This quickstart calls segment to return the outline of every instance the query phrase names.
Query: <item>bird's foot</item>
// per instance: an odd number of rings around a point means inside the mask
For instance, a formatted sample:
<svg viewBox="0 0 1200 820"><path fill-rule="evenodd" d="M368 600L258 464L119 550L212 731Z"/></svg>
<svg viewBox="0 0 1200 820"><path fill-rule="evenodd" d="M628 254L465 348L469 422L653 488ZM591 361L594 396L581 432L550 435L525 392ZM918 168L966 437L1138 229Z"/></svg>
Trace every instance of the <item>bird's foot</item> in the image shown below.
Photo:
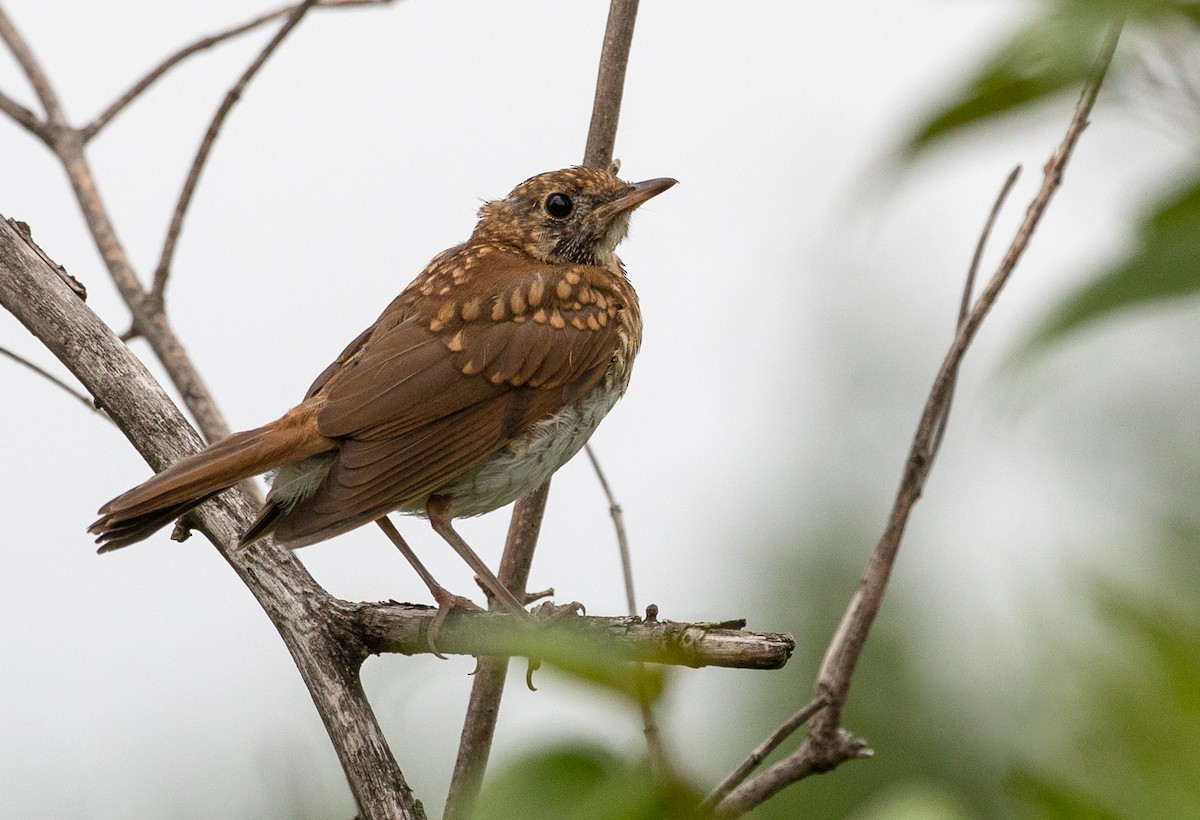
<svg viewBox="0 0 1200 820"><path fill-rule="evenodd" d="M545 601L531 613L539 623L552 623L565 617L586 614L586 608L582 603L575 601L564 604L556 604L551 601ZM540 658L529 657L526 672L526 686L531 691L538 691L533 684L533 673L541 666Z"/></svg>
<svg viewBox="0 0 1200 820"><path fill-rule="evenodd" d="M455 609L480 610L480 607L468 598L461 596L455 595L440 587L431 591L438 606L438 610L427 631L427 642L432 653L440 659L447 660L446 656L442 655L437 648L436 639L447 616Z"/></svg>
<svg viewBox="0 0 1200 820"><path fill-rule="evenodd" d="M534 617L550 622L571 615L586 615L586 608L582 603L575 601L564 604L556 604L550 601L546 601L533 610Z"/></svg>

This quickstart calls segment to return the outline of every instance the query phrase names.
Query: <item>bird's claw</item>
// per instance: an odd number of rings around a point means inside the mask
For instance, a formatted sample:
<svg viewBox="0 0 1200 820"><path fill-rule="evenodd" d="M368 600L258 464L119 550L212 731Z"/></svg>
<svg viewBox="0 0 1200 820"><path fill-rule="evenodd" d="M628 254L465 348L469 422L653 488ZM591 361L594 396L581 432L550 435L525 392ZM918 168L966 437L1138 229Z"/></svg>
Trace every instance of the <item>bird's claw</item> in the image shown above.
<svg viewBox="0 0 1200 820"><path fill-rule="evenodd" d="M534 616L550 622L569 615L586 615L586 607L576 600L565 604L556 604L550 601L545 601L533 611Z"/></svg>
<svg viewBox="0 0 1200 820"><path fill-rule="evenodd" d="M426 633L427 641L430 650L435 657L444 660L448 659L437 648L436 639L447 616L455 609L480 610L478 606L468 598L452 594L445 590L434 592L434 598L438 605L438 610Z"/></svg>

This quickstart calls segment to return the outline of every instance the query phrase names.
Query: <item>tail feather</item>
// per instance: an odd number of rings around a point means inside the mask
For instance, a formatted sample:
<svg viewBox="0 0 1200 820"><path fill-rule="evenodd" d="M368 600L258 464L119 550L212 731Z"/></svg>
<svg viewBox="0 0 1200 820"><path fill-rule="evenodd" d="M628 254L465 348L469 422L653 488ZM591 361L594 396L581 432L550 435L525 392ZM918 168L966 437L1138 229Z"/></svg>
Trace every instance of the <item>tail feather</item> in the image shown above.
<svg viewBox="0 0 1200 820"><path fill-rule="evenodd" d="M216 495L218 491L203 497L124 519L104 530L102 536L96 540L100 545L98 553L106 553L138 542L185 515L197 506Z"/></svg>
<svg viewBox="0 0 1200 820"><path fill-rule="evenodd" d="M315 432L315 414L297 412L306 409L303 405L278 421L253 430L234 434L193 455L180 460L140 485L113 499L99 509L100 517L87 530L96 535L102 553L140 541L221 491L243 480L330 449L335 442Z"/></svg>

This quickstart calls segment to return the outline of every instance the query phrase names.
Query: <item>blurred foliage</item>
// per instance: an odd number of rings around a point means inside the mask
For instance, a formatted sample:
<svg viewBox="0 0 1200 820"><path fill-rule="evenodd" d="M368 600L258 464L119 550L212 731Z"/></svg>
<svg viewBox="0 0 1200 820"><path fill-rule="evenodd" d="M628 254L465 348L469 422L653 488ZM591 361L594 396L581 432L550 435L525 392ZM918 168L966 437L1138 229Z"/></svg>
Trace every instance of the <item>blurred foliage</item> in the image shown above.
<svg viewBox="0 0 1200 820"><path fill-rule="evenodd" d="M1044 657L1014 678L1036 705L1032 714L1002 715L992 724L972 716L1001 707L993 681L980 681L970 708L955 704L940 691L945 669L919 668L915 648L928 642L902 590L891 590L858 670L843 723L868 741L878 756L786 789L751 814L761 820L807 818L954 820L961 818L1200 818L1200 614L1190 605L1200 587L1200 531L1180 526L1169 543L1146 545L1147 552L1167 562L1149 583L1092 582L1074 603L1089 606L1091 635L1064 620L1044 636ZM1200 41L1200 5L1164 0L1064 0L1046 4L1040 17L1016 31L916 133L907 146L912 157L950 137L993 120L1075 94L1094 71L1103 36L1120 22L1152 34L1157 26L1187 26ZM759 705L728 745L748 750L806 699L823 650L859 578L864 550L875 538L869 522L832 520L825 533L782 534L773 553L789 561L764 573L782 610L764 619L799 625L796 655L782 673L749 680L746 695ZM509 767L485 792L483 818L687 818L698 794L680 783L656 784L645 768L585 745L533 753ZM1033 346L1045 347L1082 327L1145 304L1197 294L1200 287L1200 172L1199 162L1187 182L1148 210L1135 250L1062 303L1034 336ZM601 659L582 658L564 664L571 673L630 698L629 677ZM1108 81L1117 82L1133 61L1118 53ZM1029 732L1013 733L1004 723L1028 724ZM794 749L798 738L777 750L774 760ZM808 546L799 556L791 546L799 541Z"/></svg>
<svg viewBox="0 0 1200 820"><path fill-rule="evenodd" d="M644 763L630 764L610 752L584 743L576 745L532 753L505 768L484 790L473 820L655 820L696 817L695 808L703 796L681 782L673 779L659 781Z"/></svg>
<svg viewBox="0 0 1200 820"><path fill-rule="evenodd" d="M750 815L756 819L829 818L868 820L912 817L924 820L1001 817L1005 801L1003 758L982 726L963 731L963 716L929 687L939 670L921 669L910 647L922 640L913 606L901 588L889 592L857 670L843 722L847 729L866 740L877 755L869 760L849 762L828 775L810 778L780 793ZM767 621L804 625L796 632L797 652L782 674L754 681L758 722L744 727L747 749L783 720L810 690L822 654L861 575L865 552L878 536L868 521L843 521L823 533L804 532L805 552L795 554L796 537L786 537L770 548L773 555L789 557L790 563L763 574L773 580L770 599L779 602L780 611L767 615ZM772 760L796 747L787 743Z"/></svg>
<svg viewBox="0 0 1200 820"><path fill-rule="evenodd" d="M936 145L943 138L986 123L998 116L1015 113L1061 98L1063 92L1077 93L1094 70L1104 34L1123 21L1146 37L1188 27L1194 40L1200 29L1200 5L1168 0L1062 0L1048 4L1040 16L1017 31L979 68L963 88L927 119L907 143L910 157ZM1139 232L1140 241L1134 252L1060 304L1033 337L1030 347L1043 347L1088 324L1148 303L1200 293L1200 186L1193 179L1200 176L1199 162L1191 183L1170 193L1152 207ZM1109 72L1107 83L1119 82L1122 74L1136 72L1139 62L1119 52ZM1196 106L1200 88L1177 89L1184 105Z"/></svg>
<svg viewBox="0 0 1200 820"><path fill-rule="evenodd" d="M644 701L652 703L661 697L667 677L668 667L654 664L638 666L623 659L612 645L598 640L584 640L581 636L556 633L542 633L537 636L537 644L540 648L539 661L553 669L579 680L615 694L636 704Z"/></svg>
<svg viewBox="0 0 1200 820"><path fill-rule="evenodd" d="M1164 299L1196 295L1200 290L1200 184L1192 183L1160 205L1140 227L1138 246L1134 253L1091 282L1057 308L1032 340L1034 347L1047 344L1086 324L1109 316L1114 313Z"/></svg>
<svg viewBox="0 0 1200 820"><path fill-rule="evenodd" d="M1011 787L1025 802L1032 818L1192 818L1200 816L1200 637L1200 613L1193 607L1200 584L1200 529L1178 524L1158 548L1160 561L1151 582L1139 584L1106 580L1093 584L1091 595L1105 641L1090 648L1075 641L1045 659L1043 672L1066 682L1062 693L1071 697L1072 704L1048 703L1039 718L1060 721L1063 708L1072 719L1060 727L1056 744L1026 753L1026 761L1014 768Z"/></svg>
<svg viewBox="0 0 1200 820"><path fill-rule="evenodd" d="M1094 581L1074 600L1046 606L1053 617L1081 602L1090 607L1089 632L1064 618L1041 636L1044 655L1010 682L1037 703L1030 714L999 714L993 723L974 717L1015 701L996 698L996 681L980 681L972 693L975 704L956 703L942 691L948 670L917 660L929 641L903 588L891 589L858 669L845 714L845 727L866 739L878 755L786 789L751 814L759 819L954 820L961 818L1200 818L1200 617L1194 605L1200 582L1200 530L1179 525L1172 538L1139 546L1164 562L1144 583ZM1077 92L1094 68L1102 37L1119 20L1151 33L1156 26L1185 25L1200 41L1200 5L1162 0L1059 0L1014 33L916 133L907 146L912 157L952 136ZM785 670L777 674L748 676L739 696L755 703L750 720L729 725L727 756L749 750L805 700L825 647L856 584L879 521L838 520L836 509L858 509L856 498L828 504L821 534L800 523L775 538L752 536L765 553L785 557L788 564L765 569L762 580L779 611L760 616L766 622L796 625L797 652ZM479 803L477 819L628 820L692 817L701 793L694 784L655 780L636 748L619 754L582 742L533 751L494 771ZM1133 252L1062 303L1034 336L1033 345L1044 347L1087 325L1148 303L1194 295L1200 285L1200 161L1182 185L1149 209ZM660 669L638 682L631 667L578 646L546 646L555 667L628 700L661 697L664 682ZM1200 487L1170 486L1162 491L1193 500ZM688 750L701 766L721 749ZM1180 442L1180 455L1200 461L1194 442ZM1130 66L1119 53L1108 82ZM795 748L798 737L775 753L775 760Z"/></svg>

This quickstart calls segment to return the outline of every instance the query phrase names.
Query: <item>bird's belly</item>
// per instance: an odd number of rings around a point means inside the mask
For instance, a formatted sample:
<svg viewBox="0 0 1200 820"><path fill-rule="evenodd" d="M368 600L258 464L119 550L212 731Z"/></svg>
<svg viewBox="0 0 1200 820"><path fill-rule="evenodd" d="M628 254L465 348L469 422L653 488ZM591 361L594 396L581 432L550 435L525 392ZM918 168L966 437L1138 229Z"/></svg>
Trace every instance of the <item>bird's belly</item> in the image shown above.
<svg viewBox="0 0 1200 820"><path fill-rule="evenodd" d="M536 424L528 431L511 441L477 469L459 478L435 494L451 497L454 517L466 517L484 514L507 504L538 487L580 450L619 398L622 391L602 384L576 405Z"/></svg>

